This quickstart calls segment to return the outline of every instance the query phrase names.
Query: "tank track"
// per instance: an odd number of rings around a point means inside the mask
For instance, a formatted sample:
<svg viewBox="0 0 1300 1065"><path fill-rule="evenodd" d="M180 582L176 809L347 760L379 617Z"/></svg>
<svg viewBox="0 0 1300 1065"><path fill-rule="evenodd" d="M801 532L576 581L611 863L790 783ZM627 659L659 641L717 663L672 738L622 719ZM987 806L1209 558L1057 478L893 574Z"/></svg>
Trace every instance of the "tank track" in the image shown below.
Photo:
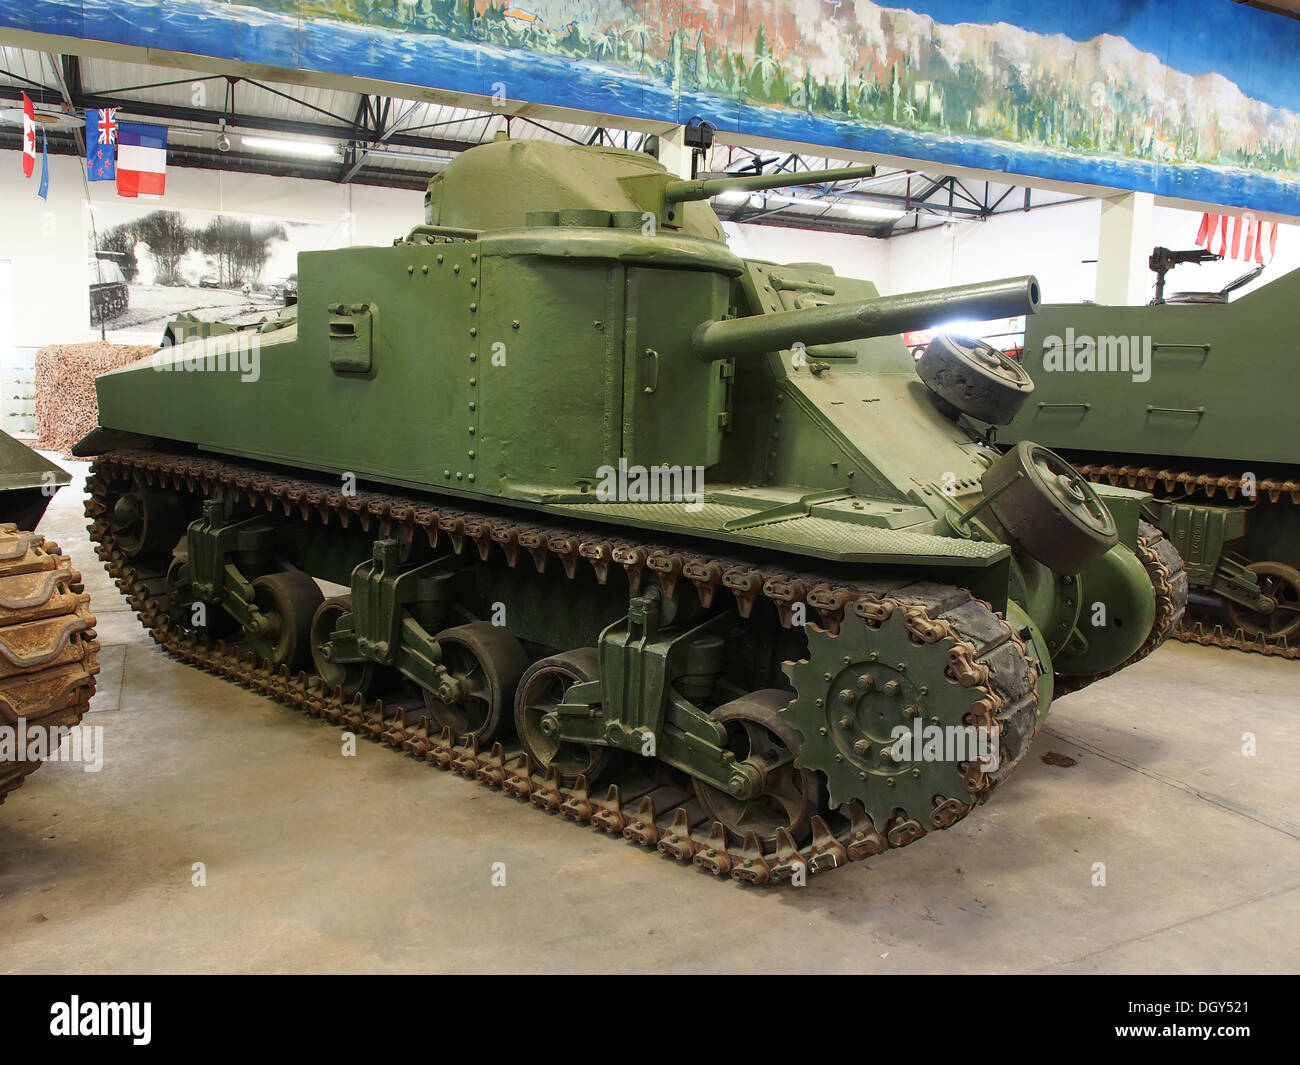
<svg viewBox="0 0 1300 1065"><path fill-rule="evenodd" d="M563 525L542 525L433 505L432 501L368 491L348 495L321 483L205 458L146 451L120 451L101 456L92 465L86 511L99 556L157 644L179 659L245 686L293 708L567 819L615 835L712 874L751 884L771 884L822 872L909 844L932 830L948 827L982 804L1024 756L1038 723L1037 670L1024 641L989 605L950 585L821 581L815 576L623 539L603 539ZM968 784L965 798L949 798L928 811L899 810L881 826L855 801L836 811L835 826L816 816L810 842L800 848L784 829L768 847L750 832L738 846L720 822L710 821L690 789L663 772L626 771L599 797L581 777L570 788L553 771L541 775L521 749L499 743L482 752L474 739L432 730L419 699L346 700L339 689L326 690L318 676L266 667L242 644L227 645L179 627L166 608L164 573L137 568L114 541L107 519L108 477L137 473L151 486L246 498L250 504L306 521L358 523L378 536L426 536L431 548L445 535L459 554L470 547L483 563L494 558L512 567L527 557L540 569L555 557L573 580L583 559L601 584L620 568L634 593L651 571L669 596L683 579L691 583L707 607L721 587L733 594L739 615L748 619L759 596L771 600L787 628L797 602L822 624L809 624L810 638L833 642L852 625L875 627L902 619L917 649L938 643L950 679L972 690L971 724L997 725L1002 757L996 770L962 762Z"/></svg>
<svg viewBox="0 0 1300 1065"><path fill-rule="evenodd" d="M1203 472L1138 465L1089 463L1076 466L1080 473L1095 482L1152 491L1161 486L1169 493L1179 489L1211 500L1221 491L1228 500L1235 500L1240 491L1240 477ZM1231 649L1289 659L1300 659L1300 645L1293 645L1284 637L1270 638L1260 634L1249 634L1239 628L1231 630L1220 624L1209 624L1183 617L1170 635L1180 642ZM1300 480L1265 478L1256 483L1256 499L1266 498L1273 505L1288 499L1294 504L1300 504Z"/></svg>
<svg viewBox="0 0 1300 1065"><path fill-rule="evenodd" d="M34 533L21 531L13 524L0 524L0 726L17 729L21 719L27 728L51 729L77 726L88 709L99 667L97 658L99 647L94 630L96 619L89 612L90 597L83 592L80 575L55 544ZM0 803L42 764L40 760L0 760Z"/></svg>

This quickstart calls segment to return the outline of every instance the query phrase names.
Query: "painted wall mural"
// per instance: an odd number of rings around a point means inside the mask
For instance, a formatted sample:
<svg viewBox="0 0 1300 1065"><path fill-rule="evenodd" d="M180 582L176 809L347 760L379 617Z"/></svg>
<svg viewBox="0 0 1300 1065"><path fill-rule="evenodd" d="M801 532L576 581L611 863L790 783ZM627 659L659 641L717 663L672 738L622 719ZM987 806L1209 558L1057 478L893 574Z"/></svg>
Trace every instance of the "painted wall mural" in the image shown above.
<svg viewBox="0 0 1300 1065"><path fill-rule="evenodd" d="M1191 5L1142 0L913 0L907 7L858 0L170 0L0 0L0 24L306 70L373 78L644 118L707 118L723 129L1032 176L1078 181L1300 216L1300 21L1218 0Z"/></svg>

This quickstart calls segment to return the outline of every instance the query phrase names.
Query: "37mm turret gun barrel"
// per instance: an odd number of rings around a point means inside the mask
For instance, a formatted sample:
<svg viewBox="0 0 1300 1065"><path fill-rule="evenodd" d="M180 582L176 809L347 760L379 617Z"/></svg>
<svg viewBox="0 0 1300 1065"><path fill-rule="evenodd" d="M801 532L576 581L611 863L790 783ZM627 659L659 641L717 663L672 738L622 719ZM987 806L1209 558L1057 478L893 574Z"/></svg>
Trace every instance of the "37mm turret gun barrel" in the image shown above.
<svg viewBox="0 0 1300 1065"><path fill-rule="evenodd" d="M749 356L786 349L799 342L807 347L897 334L926 328L956 319L983 321L1035 313L1040 297L1039 283L1032 275L900 295L702 323L692 334L692 350L705 361L715 361L736 356Z"/></svg>
<svg viewBox="0 0 1300 1065"><path fill-rule="evenodd" d="M720 178L670 181L665 187L664 198L666 202L677 202L703 200L727 191L761 191L770 189L825 184L839 181L872 177L877 172L872 164L797 173L782 173L767 175L739 175Z"/></svg>

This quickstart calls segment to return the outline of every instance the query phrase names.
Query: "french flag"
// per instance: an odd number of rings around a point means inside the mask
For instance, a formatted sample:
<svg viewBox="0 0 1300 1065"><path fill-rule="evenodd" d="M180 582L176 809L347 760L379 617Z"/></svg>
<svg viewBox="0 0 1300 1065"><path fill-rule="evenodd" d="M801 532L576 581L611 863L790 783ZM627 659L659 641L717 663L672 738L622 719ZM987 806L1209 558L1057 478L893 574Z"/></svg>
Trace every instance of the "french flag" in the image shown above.
<svg viewBox="0 0 1300 1065"><path fill-rule="evenodd" d="M126 197L162 197L165 191L167 127L118 122L116 182L118 195Z"/></svg>

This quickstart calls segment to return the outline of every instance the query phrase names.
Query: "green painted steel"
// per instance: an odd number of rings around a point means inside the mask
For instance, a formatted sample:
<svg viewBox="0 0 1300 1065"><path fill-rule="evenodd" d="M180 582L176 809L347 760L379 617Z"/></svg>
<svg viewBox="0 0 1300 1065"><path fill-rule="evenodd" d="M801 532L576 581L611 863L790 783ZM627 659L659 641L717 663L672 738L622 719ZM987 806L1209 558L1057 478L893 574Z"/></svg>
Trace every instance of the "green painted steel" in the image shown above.
<svg viewBox="0 0 1300 1065"><path fill-rule="evenodd" d="M847 573L875 572L955 581L1002 609L1016 596L1056 651L1071 640L1055 628L1079 590L1029 558L986 511L956 520L983 500L981 479L1000 453L961 425L923 384L897 331L960 317L1032 313L1038 284L1029 277L883 298L869 281L839 277L823 265L744 261L729 252L713 211L648 156L626 151L500 140L458 156L429 186L425 223L390 245L301 254L298 306L280 320L160 351L156 359L97 379L101 428L217 453L478 502L741 545L786 558L795 569L806 556L844 565ZM1137 521L1129 521L1104 579L1127 605L1150 595L1150 585L1131 564ZM1107 637L1112 666L1128 656L1146 633L1138 625Z"/></svg>
<svg viewBox="0 0 1300 1065"><path fill-rule="evenodd" d="M1300 269L1229 302L1172 302L1149 306L1045 305L1027 322L1023 364L1035 381L1035 392L1013 423L998 430L998 441L1034 440L1057 450L1096 476L1152 484L1160 498L1146 513L1184 557L1191 587L1229 603L1228 629L1242 623L1243 614L1232 614L1230 603L1275 619L1269 625L1246 616L1247 633L1281 631L1294 642L1300 629L1273 612L1277 603L1267 598L1250 565L1260 563L1283 566L1282 595L1300 594L1300 513L1295 500L1300 484L1300 390L1293 365L1300 350L1294 323L1300 300Z"/></svg>
<svg viewBox="0 0 1300 1065"><path fill-rule="evenodd" d="M21 529L34 529L58 488L70 483L71 478L61 467L7 434L0 432L0 522L14 523Z"/></svg>
<svg viewBox="0 0 1300 1065"><path fill-rule="evenodd" d="M1030 439L1056 450L1177 458L1177 467L1192 459L1295 465L1300 458L1300 425L1295 367L1300 351L1295 325L1300 301L1300 269L1227 303L1118 307L1091 305L1044 305L1027 321L1023 364L1035 381L1036 391L1012 424L998 431L1000 440ZM1062 347L1073 362L1063 366L1054 357Z"/></svg>

